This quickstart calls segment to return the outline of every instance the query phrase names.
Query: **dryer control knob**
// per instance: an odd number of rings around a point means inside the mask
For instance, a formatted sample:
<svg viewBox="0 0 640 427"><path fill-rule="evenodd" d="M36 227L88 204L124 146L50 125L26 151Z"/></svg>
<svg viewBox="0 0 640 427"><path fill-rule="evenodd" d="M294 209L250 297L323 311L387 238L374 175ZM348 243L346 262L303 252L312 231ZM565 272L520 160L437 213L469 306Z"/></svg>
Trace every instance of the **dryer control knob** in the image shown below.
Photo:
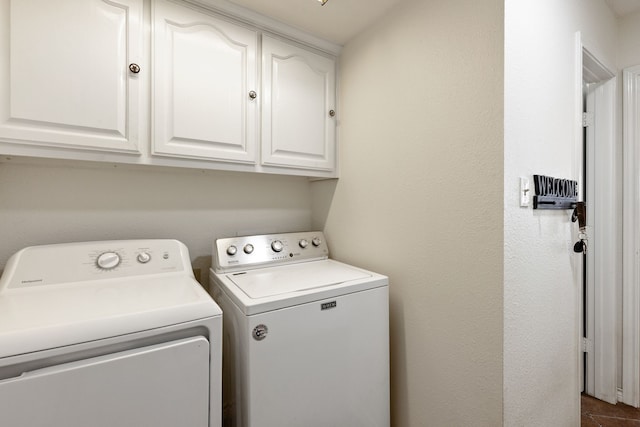
<svg viewBox="0 0 640 427"><path fill-rule="evenodd" d="M112 269L116 267L120 264L121 260L120 256L116 252L108 251L110 252L105 252L99 255L96 260L96 264L99 268L104 270L108 270Z"/></svg>
<svg viewBox="0 0 640 427"><path fill-rule="evenodd" d="M299 242L299 246L304 249L305 248L307 247L309 242L305 239L301 239Z"/></svg>
<svg viewBox="0 0 640 427"><path fill-rule="evenodd" d="M251 244L246 244L243 249L246 254L251 254L254 250L254 246Z"/></svg>
<svg viewBox="0 0 640 427"><path fill-rule="evenodd" d="M274 252L280 252L282 251L284 247L283 243L279 240L276 240L272 242L271 247Z"/></svg>
<svg viewBox="0 0 640 427"><path fill-rule="evenodd" d="M137 261L143 264L144 264L150 261L151 259L151 255L147 252L142 252L137 255Z"/></svg>
<svg viewBox="0 0 640 427"><path fill-rule="evenodd" d="M227 248L226 253L231 256L235 255L237 253L237 249L236 246L232 245Z"/></svg>
<svg viewBox="0 0 640 427"><path fill-rule="evenodd" d="M317 247L321 245L322 242L320 238L316 237L315 236L312 240L312 244Z"/></svg>

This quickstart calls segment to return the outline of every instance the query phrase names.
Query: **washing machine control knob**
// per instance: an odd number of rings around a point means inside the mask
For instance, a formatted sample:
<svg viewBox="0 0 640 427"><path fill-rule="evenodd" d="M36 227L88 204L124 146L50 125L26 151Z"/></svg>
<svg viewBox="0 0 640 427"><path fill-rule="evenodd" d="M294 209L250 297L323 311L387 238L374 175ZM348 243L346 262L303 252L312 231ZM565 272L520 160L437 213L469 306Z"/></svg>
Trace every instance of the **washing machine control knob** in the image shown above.
<svg viewBox="0 0 640 427"><path fill-rule="evenodd" d="M305 248L307 247L309 242L305 239L301 239L299 242L299 246L304 249Z"/></svg>
<svg viewBox="0 0 640 427"><path fill-rule="evenodd" d="M232 256L236 254L237 252L237 247L233 245L232 245L227 248L226 253L230 256Z"/></svg>
<svg viewBox="0 0 640 427"><path fill-rule="evenodd" d="M271 247L274 252L281 252L284 248L284 247L283 243L279 240L276 240L271 243Z"/></svg>
<svg viewBox="0 0 640 427"><path fill-rule="evenodd" d="M243 249L246 254L251 254L254 250L254 246L251 244L246 244Z"/></svg>
<svg viewBox="0 0 640 427"><path fill-rule="evenodd" d="M322 241L320 238L316 237L315 236L312 240L312 244L317 247L321 245Z"/></svg>
<svg viewBox="0 0 640 427"><path fill-rule="evenodd" d="M112 251L108 251L101 254L97 257L96 261L96 265L101 269L106 270L110 270L116 267L121 263L121 259L118 253Z"/></svg>

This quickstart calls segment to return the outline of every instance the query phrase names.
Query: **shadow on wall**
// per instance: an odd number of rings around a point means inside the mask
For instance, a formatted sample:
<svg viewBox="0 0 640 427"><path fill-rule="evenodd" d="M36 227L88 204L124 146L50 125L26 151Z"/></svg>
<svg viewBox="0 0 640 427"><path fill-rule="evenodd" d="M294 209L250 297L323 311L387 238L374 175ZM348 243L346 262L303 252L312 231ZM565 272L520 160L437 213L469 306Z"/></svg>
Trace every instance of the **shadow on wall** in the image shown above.
<svg viewBox="0 0 640 427"><path fill-rule="evenodd" d="M407 368L405 323L404 318L404 304L402 299L395 293L390 293L389 298L389 310L390 362L390 384L391 406L391 419L396 420L403 419L410 420L410 409L406 403L408 400L408 385Z"/></svg>
<svg viewBox="0 0 640 427"><path fill-rule="evenodd" d="M332 202L338 183L338 179L324 179L322 180L316 180L311 182L311 225L312 229L324 231L325 225L329 215Z"/></svg>

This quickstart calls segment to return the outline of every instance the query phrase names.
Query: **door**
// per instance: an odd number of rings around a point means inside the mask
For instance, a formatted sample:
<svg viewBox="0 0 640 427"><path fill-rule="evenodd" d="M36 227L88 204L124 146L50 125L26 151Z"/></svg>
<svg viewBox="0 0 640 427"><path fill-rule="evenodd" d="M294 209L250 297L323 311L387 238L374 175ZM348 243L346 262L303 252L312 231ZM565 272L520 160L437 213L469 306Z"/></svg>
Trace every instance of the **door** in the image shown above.
<svg viewBox="0 0 640 427"><path fill-rule="evenodd" d="M166 427L186 426L193 427L209 427L209 342L203 337L194 337L62 364L26 372L19 376L0 381L0 412L3 425L15 427L49 427L53 426L76 427L139 427L143 426Z"/></svg>
<svg viewBox="0 0 640 427"><path fill-rule="evenodd" d="M259 94L257 84L256 56L257 52L257 33L186 5L159 0L154 3L153 20L154 43L153 56L154 71L153 96L153 154L247 163L255 163L256 155L257 121Z"/></svg>
<svg viewBox="0 0 640 427"><path fill-rule="evenodd" d="M263 56L262 71L263 90L262 131L262 165L279 166L330 171L335 169L336 142L335 127L335 63L333 59L280 40L264 35L262 42Z"/></svg>
<svg viewBox="0 0 640 427"><path fill-rule="evenodd" d="M585 49L583 55L584 111L583 119L584 133L583 157L584 173L583 195L587 209L587 224L588 250L584 258L585 266L583 270L585 283L583 295L584 320L583 324L584 332L583 348L585 352L584 391L588 394L611 403L617 403L619 354L618 343L617 301L620 288L620 233L618 215L620 202L617 187L618 156L615 134L615 96L616 80L613 74Z"/></svg>
<svg viewBox="0 0 640 427"><path fill-rule="evenodd" d="M85 149L139 154L138 146L143 123L140 119L142 83L149 71L142 61L143 37L142 12L142 0L0 0L0 13L0 85L0 140L11 143L51 147L55 149ZM141 68L137 73L131 72L128 65L134 63Z"/></svg>

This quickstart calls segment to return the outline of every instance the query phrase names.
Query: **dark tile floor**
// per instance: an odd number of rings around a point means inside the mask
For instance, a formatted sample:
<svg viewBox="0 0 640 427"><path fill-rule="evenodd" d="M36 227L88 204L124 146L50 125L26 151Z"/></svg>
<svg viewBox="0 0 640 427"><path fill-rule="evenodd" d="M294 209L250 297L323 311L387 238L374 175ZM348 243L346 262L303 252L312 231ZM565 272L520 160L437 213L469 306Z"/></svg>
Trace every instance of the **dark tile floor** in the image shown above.
<svg viewBox="0 0 640 427"><path fill-rule="evenodd" d="M581 427L640 427L640 410L621 403L614 405L601 401L586 395L582 395L581 400Z"/></svg>

